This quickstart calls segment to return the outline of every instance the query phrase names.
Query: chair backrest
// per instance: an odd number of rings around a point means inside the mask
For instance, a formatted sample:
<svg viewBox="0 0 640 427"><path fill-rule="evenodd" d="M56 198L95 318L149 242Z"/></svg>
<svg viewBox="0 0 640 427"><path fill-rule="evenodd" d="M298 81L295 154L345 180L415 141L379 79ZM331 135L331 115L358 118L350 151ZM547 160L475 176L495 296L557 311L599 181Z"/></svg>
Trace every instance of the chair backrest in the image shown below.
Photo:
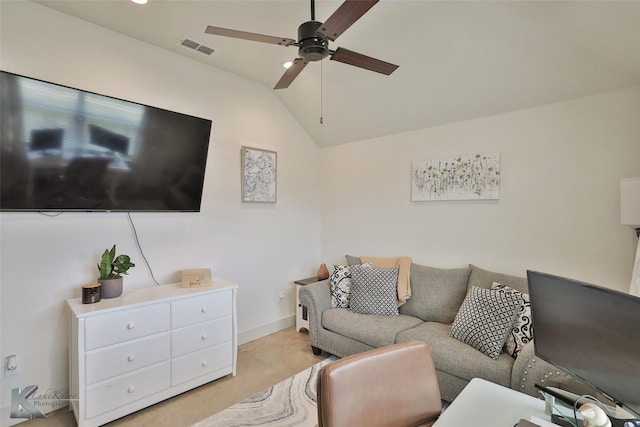
<svg viewBox="0 0 640 427"><path fill-rule="evenodd" d="M317 390L318 427L411 427L432 425L442 412L440 392L434 365L429 347L425 342L413 341L388 346L347 357L323 366L318 375Z"/></svg>
<svg viewBox="0 0 640 427"><path fill-rule="evenodd" d="M64 189L69 195L82 197L97 198L99 199L106 196L103 181L108 165L113 160L108 157L89 157L81 158L73 158L68 165L65 171L64 177L65 183Z"/></svg>

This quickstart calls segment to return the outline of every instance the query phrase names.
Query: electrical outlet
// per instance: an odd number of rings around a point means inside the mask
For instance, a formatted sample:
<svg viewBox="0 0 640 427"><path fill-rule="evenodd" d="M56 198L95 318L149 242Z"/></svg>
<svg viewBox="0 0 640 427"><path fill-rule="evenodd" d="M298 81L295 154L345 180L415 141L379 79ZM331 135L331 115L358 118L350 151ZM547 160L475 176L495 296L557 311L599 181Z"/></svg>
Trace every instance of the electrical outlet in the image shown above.
<svg viewBox="0 0 640 427"><path fill-rule="evenodd" d="M18 359L16 355L10 355L5 358L4 371L4 376L7 377L15 375L19 373L20 371L18 361Z"/></svg>
<svg viewBox="0 0 640 427"><path fill-rule="evenodd" d="M279 296L279 302L281 302L286 298L286 294L284 293L280 293Z"/></svg>

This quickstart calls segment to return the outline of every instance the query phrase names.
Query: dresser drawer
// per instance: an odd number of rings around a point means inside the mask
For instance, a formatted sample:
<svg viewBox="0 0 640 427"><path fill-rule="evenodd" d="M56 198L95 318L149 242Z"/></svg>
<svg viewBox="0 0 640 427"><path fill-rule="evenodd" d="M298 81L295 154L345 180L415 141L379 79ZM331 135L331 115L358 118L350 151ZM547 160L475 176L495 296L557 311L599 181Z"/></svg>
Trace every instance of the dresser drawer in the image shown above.
<svg viewBox="0 0 640 427"><path fill-rule="evenodd" d="M224 343L202 350L182 356L171 361L171 370L172 386L174 386L224 368L228 366L228 373L232 373L232 343L229 341Z"/></svg>
<svg viewBox="0 0 640 427"><path fill-rule="evenodd" d="M86 380L86 384L91 384L109 378L156 364L170 358L170 336L169 332L164 332L139 339L101 348L87 353L85 357Z"/></svg>
<svg viewBox="0 0 640 427"><path fill-rule="evenodd" d="M175 357L227 341L232 340L232 318L229 316L223 318L212 320L214 321L205 322L179 329L171 331L171 356Z"/></svg>
<svg viewBox="0 0 640 427"><path fill-rule="evenodd" d="M142 308L126 310L116 313L97 316L88 318L85 325L85 350L90 350L109 345L142 337L169 330L170 320L170 313L169 304L158 304Z"/></svg>
<svg viewBox="0 0 640 427"><path fill-rule="evenodd" d="M170 387L170 362L168 361L163 363L150 367L91 386L86 388L86 403L85 401L86 418L91 418L109 411L134 401L164 390Z"/></svg>
<svg viewBox="0 0 640 427"><path fill-rule="evenodd" d="M220 317L228 316L232 314L232 291L228 291L212 293L194 298L187 298L171 303L171 328L178 328L200 322L211 320Z"/></svg>

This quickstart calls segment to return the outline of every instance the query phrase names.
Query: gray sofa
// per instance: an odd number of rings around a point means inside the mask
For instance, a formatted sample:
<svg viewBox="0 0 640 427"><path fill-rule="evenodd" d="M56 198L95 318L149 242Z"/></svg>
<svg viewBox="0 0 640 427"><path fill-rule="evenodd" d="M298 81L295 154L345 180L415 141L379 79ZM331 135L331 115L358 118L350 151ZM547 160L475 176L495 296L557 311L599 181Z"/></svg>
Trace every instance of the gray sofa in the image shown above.
<svg viewBox="0 0 640 427"><path fill-rule="evenodd" d="M525 345L515 358L504 352L495 360L461 341L449 335L454 319L471 286L489 289L495 281L527 294L528 288L526 279L485 270L472 265L467 268L446 269L423 266L413 263L410 272L411 298L399 308L400 316L381 316L355 313L343 308L331 308L331 288L329 279L302 287L299 293L300 302L308 309L310 345L317 355L323 350L331 354L342 357L390 344L415 340L425 341L430 345L439 381L442 398L451 402L472 378L479 377L537 397L534 384L555 385L572 382L571 377L544 361L534 357L533 340ZM359 264L359 258L347 257L348 264Z"/></svg>

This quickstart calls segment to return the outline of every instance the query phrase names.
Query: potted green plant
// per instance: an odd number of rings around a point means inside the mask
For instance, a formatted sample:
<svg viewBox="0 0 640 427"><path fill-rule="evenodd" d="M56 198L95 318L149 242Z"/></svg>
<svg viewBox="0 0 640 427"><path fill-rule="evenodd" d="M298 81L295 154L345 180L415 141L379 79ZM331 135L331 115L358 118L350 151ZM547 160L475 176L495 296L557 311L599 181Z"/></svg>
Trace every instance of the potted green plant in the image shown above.
<svg viewBox="0 0 640 427"><path fill-rule="evenodd" d="M116 256L116 244L109 250L105 250L102 255L100 263L97 265L99 273L98 281L101 285L101 298L114 298L122 295L123 285L123 280L122 275L127 273L128 269L136 266L127 255L120 255Z"/></svg>

